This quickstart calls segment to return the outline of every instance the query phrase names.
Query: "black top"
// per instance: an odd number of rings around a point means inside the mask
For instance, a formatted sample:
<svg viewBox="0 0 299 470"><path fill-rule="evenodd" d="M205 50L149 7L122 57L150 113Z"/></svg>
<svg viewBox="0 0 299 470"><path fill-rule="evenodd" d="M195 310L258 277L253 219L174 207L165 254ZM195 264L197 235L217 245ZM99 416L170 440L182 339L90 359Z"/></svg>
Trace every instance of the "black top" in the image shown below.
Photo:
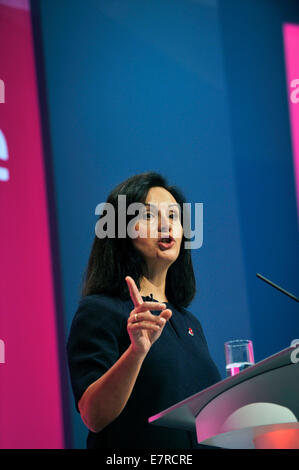
<svg viewBox="0 0 299 470"><path fill-rule="evenodd" d="M176 309L172 304L164 302L172 311L172 316L165 326L160 337L152 346L143 362L131 395L121 414L111 423L98 433L89 432L87 440L87 448L118 448L168 449L177 448L186 449L203 447L197 444L196 433L162 427L148 423L148 418L221 380L220 375L209 353L207 343L200 323L197 318L185 309ZM124 301L120 299L101 294L82 297L72 323L67 346L68 357L71 380L76 406L86 388L106 372L118 359L130 345L130 339L127 330L127 319L134 306L131 299ZM156 300L151 297L143 297L144 300ZM152 311L154 315L162 312Z"/></svg>

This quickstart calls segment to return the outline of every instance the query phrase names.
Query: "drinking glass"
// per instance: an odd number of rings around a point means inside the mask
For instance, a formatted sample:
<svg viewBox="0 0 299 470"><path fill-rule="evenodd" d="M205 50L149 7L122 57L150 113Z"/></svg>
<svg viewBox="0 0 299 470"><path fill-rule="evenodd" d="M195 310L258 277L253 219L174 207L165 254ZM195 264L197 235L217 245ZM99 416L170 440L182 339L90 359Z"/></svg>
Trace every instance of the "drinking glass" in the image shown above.
<svg viewBox="0 0 299 470"><path fill-rule="evenodd" d="M225 354L226 364L226 374L228 377L233 376L237 374L248 367L254 365L254 360L253 345L251 340L234 340L228 341L224 343Z"/></svg>

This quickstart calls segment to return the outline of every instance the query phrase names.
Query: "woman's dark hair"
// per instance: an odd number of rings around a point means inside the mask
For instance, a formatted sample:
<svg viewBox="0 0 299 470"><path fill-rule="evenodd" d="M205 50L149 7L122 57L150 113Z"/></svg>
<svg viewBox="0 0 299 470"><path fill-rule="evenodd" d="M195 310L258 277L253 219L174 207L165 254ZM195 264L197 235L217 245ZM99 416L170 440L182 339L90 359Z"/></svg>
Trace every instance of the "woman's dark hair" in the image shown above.
<svg viewBox="0 0 299 470"><path fill-rule="evenodd" d="M96 234L92 247L87 267L83 276L82 296L97 294L106 294L126 300L130 297L125 277L129 276L133 278L139 290L140 288L140 281L144 271L144 260L139 252L134 247L130 237L122 238L117 237L118 231L118 195L126 195L126 210L131 203L139 202L145 203L148 191L153 187L162 187L172 194L176 201L180 206L181 218L183 213L183 204L186 200L180 190L174 186L169 186L165 178L156 172L146 172L129 178L117 186L108 196L107 203L114 205L115 215L115 238L99 238ZM196 290L196 285L190 250L184 248L185 237L184 232L179 255L175 262L168 269L166 280L165 294L169 302L178 308L188 306L194 298ZM127 224L135 215L126 215ZM104 210L99 219L105 215Z"/></svg>

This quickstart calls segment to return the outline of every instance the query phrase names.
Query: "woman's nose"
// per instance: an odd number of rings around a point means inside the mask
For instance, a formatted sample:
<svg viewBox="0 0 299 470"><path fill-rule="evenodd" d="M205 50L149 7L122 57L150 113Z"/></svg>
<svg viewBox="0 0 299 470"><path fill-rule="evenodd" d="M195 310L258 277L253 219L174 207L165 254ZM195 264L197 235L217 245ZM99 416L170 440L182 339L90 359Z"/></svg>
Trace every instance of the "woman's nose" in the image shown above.
<svg viewBox="0 0 299 470"><path fill-rule="evenodd" d="M166 214L162 213L162 215L160 212L159 219L159 225L158 223L159 231L162 232L169 233L171 230L171 225L169 219Z"/></svg>

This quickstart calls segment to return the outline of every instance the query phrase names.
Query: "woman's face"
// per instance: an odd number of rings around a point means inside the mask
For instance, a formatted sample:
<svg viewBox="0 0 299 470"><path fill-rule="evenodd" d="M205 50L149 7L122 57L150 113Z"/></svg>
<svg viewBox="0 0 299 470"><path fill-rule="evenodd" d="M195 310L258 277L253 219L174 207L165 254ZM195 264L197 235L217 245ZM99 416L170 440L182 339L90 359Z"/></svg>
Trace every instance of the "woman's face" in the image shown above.
<svg viewBox="0 0 299 470"><path fill-rule="evenodd" d="M168 267L176 260L179 255L183 233L183 229L180 220L180 208L172 194L162 187L152 187L149 191L146 198L144 211L135 227L138 232L138 237L132 240L133 245L143 256L147 263L148 268L152 268L158 264L164 267Z"/></svg>

